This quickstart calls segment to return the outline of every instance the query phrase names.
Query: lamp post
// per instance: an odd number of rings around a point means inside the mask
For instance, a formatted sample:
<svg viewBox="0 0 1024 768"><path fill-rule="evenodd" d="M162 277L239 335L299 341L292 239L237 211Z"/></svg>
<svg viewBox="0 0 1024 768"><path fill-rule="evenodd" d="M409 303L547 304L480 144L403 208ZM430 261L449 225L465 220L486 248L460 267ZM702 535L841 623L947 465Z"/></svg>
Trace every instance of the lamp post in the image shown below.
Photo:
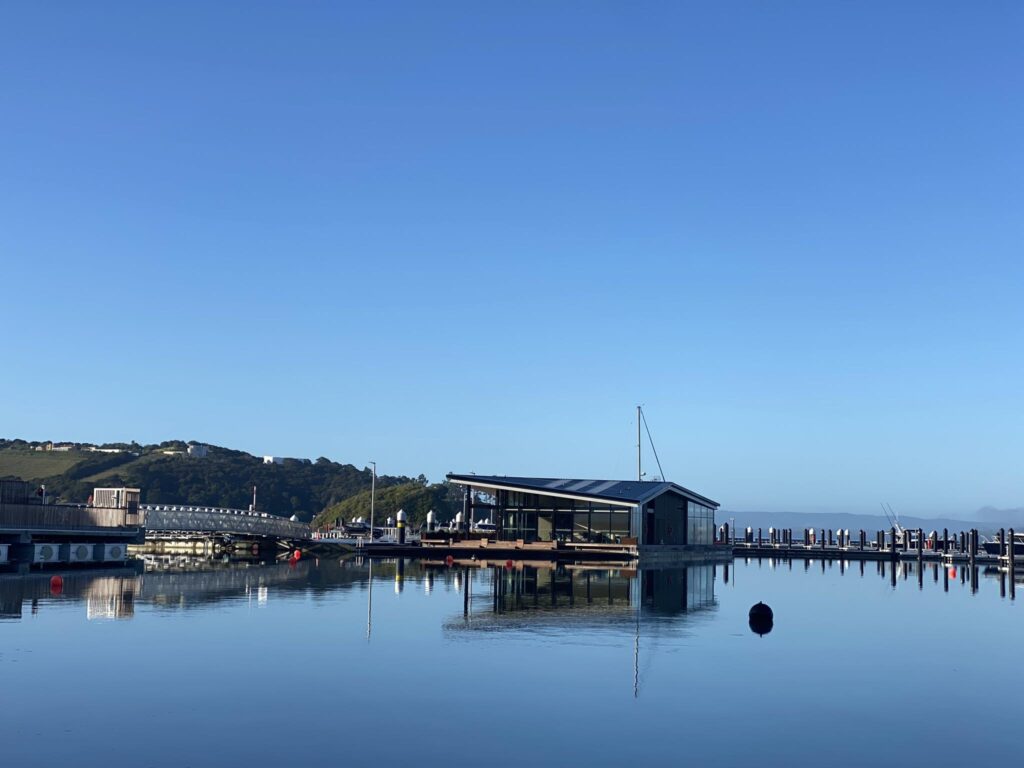
<svg viewBox="0 0 1024 768"><path fill-rule="evenodd" d="M368 463L372 466L371 493L370 527L369 543L373 543L374 519L375 495L376 463L377 462L372 461Z"/></svg>

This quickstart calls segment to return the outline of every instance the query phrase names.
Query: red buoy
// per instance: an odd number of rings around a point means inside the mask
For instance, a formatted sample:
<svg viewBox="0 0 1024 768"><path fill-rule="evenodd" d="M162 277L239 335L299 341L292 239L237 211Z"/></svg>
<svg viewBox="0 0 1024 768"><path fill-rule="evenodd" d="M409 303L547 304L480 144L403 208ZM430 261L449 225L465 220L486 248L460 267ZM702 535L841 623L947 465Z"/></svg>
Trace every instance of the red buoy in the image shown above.
<svg viewBox="0 0 1024 768"><path fill-rule="evenodd" d="M446 565L450 566L453 565L454 561L454 557L452 555L448 555L445 559Z"/></svg>
<svg viewBox="0 0 1024 768"><path fill-rule="evenodd" d="M948 574L949 578L954 579L957 577L957 570L955 566L954 567L950 567L948 570Z"/></svg>
<svg viewBox="0 0 1024 768"><path fill-rule="evenodd" d="M511 570L514 566L514 562L511 560L507 560L505 565L506 569Z"/></svg>
<svg viewBox="0 0 1024 768"><path fill-rule="evenodd" d="M63 578L59 575L53 575L50 580L50 593L55 596L62 594L63 588Z"/></svg>
<svg viewBox="0 0 1024 768"><path fill-rule="evenodd" d="M293 552L292 557L293 560L297 561L301 559L301 551L297 549Z"/></svg>

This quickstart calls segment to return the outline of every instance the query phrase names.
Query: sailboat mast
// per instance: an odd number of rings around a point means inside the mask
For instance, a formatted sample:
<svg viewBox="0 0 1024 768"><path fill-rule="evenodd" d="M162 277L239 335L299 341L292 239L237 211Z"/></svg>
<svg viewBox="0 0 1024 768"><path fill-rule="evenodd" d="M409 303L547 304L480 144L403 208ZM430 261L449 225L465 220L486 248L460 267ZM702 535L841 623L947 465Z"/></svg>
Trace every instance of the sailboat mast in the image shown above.
<svg viewBox="0 0 1024 768"><path fill-rule="evenodd" d="M637 476L638 482L642 480L642 464L641 441L641 406L637 405L636 409L637 413Z"/></svg>

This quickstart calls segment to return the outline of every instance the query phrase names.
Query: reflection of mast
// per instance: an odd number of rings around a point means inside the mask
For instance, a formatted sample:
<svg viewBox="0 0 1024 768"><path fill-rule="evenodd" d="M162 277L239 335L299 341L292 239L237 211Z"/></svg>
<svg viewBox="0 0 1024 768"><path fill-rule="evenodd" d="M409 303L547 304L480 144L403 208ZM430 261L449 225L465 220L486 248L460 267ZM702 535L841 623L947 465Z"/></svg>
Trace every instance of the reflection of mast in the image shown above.
<svg viewBox="0 0 1024 768"><path fill-rule="evenodd" d="M373 559L368 557L369 563L368 596L367 627L367 642L369 643L371 638L372 624L372 586L373 582L372 569Z"/></svg>
<svg viewBox="0 0 1024 768"><path fill-rule="evenodd" d="M636 580L636 596L637 602L635 635L634 642L634 680L633 682L634 698L638 698L639 690L639 658L640 636L640 624L642 603L641 599L642 595L640 587L641 574L638 569Z"/></svg>

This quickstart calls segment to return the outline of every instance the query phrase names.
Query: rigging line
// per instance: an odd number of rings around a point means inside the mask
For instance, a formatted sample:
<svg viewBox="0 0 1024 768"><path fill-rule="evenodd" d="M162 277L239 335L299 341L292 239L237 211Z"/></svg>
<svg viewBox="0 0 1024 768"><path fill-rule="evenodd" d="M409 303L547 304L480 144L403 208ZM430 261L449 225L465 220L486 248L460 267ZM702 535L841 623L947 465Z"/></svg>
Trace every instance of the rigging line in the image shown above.
<svg viewBox="0 0 1024 768"><path fill-rule="evenodd" d="M891 514L895 522L895 526L896 526L898 530L902 531L903 529L902 525L900 524L898 515L893 509L890 504L887 503L888 507Z"/></svg>
<svg viewBox="0 0 1024 768"><path fill-rule="evenodd" d="M646 418L641 406L640 411L642 420L649 439L650 444L659 469L660 476L662 481L665 481L665 476L655 447L653 441Z"/></svg>

